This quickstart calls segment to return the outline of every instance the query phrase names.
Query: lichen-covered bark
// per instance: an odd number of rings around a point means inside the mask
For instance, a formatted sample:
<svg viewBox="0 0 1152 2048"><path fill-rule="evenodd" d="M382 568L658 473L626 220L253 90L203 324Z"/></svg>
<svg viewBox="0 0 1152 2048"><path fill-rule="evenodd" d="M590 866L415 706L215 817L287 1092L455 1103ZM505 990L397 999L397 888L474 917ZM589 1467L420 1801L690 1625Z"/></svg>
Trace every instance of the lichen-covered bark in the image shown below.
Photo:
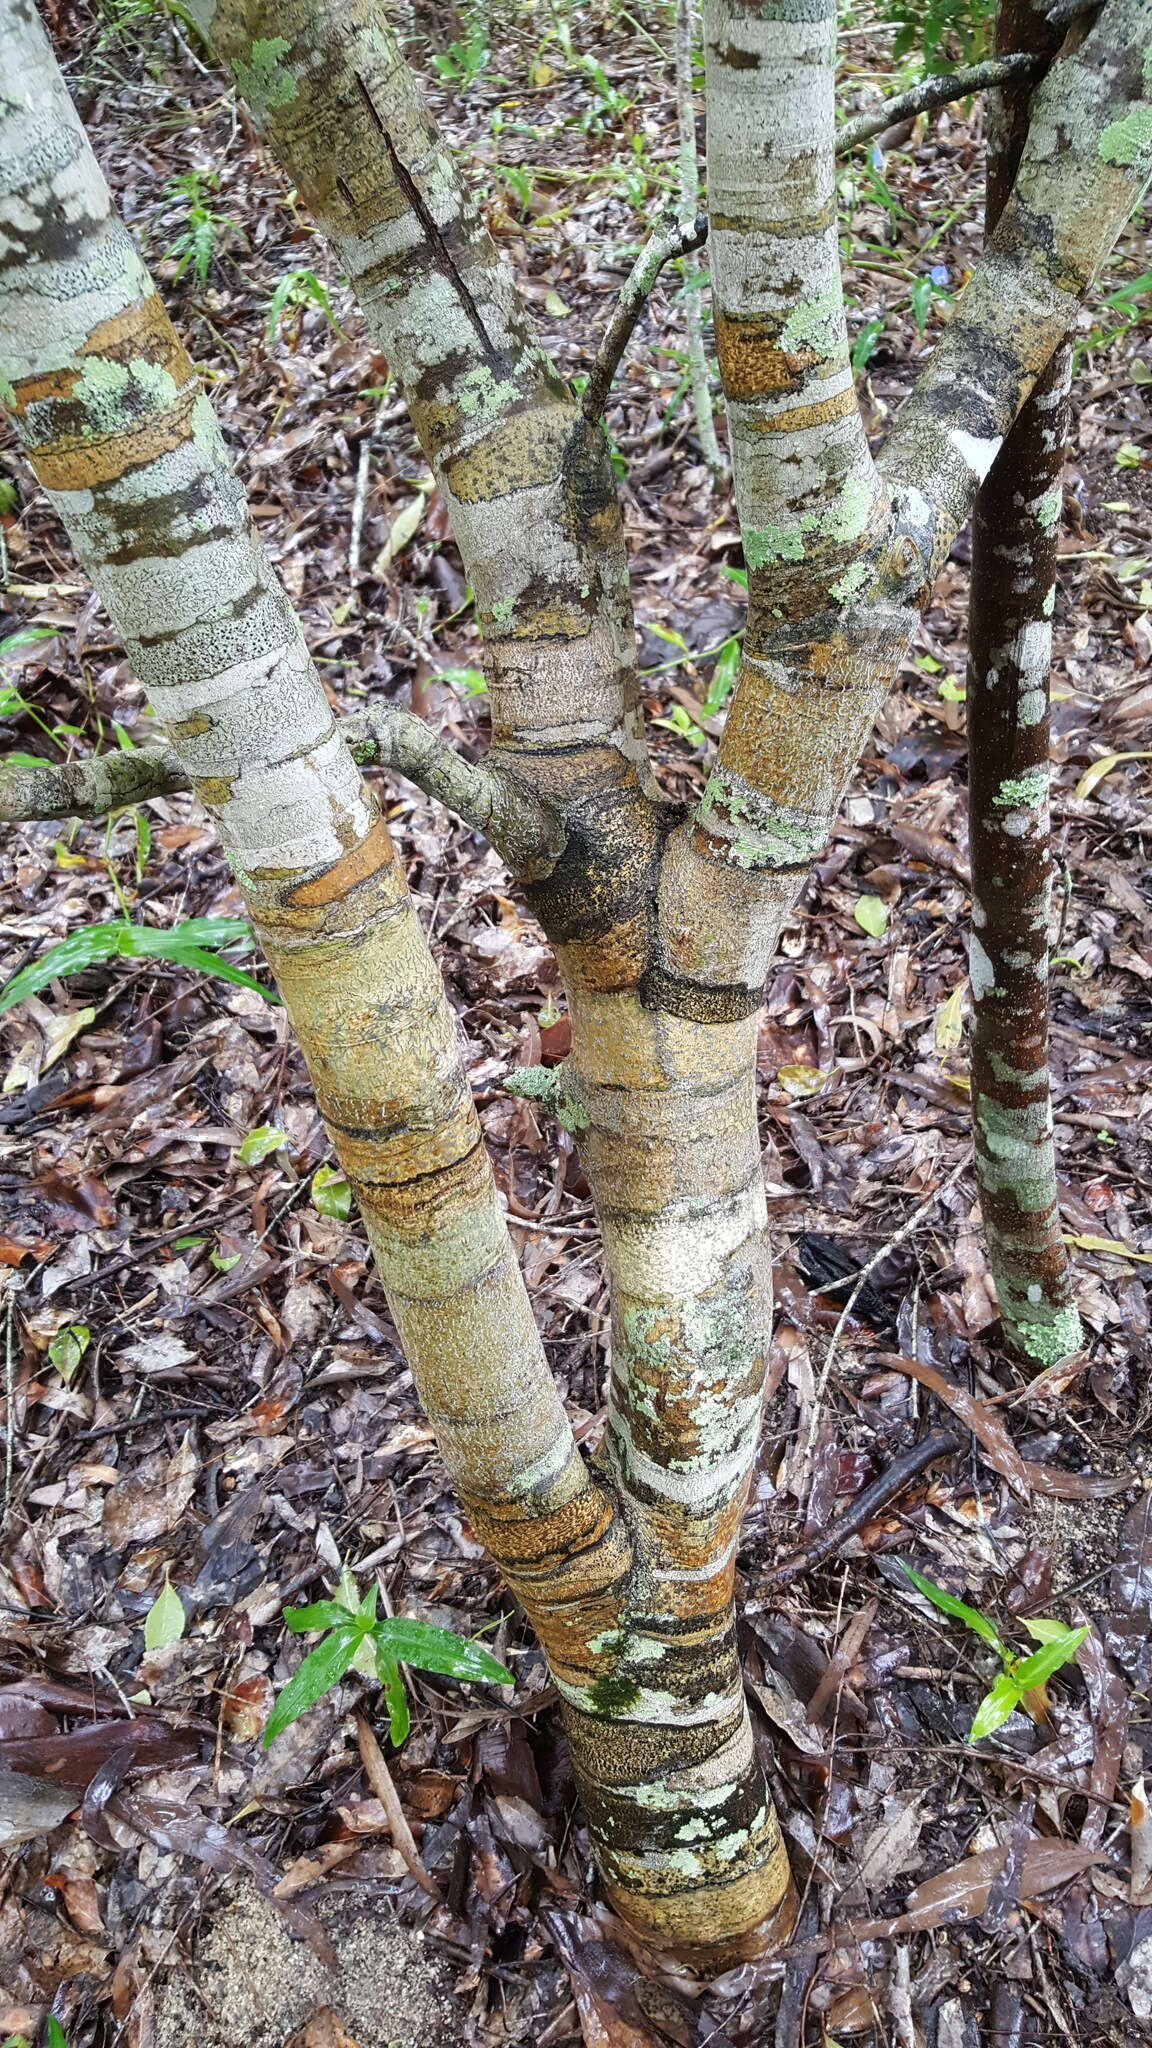
<svg viewBox="0 0 1152 2048"><path fill-rule="evenodd" d="M192 786L214 818L305 1052L321 1109L359 1202L393 1312L446 1462L478 1525L547 1637L553 1621L557 1664L583 1676L584 1651L569 1655L572 1555L581 1551L580 1594L608 1618L631 1552L612 1506L581 1461L542 1351L478 1128L453 1019L379 813L339 732L295 619L251 526L209 405L111 201L30 3L2 0L5 84L0 105L0 369L24 447L108 609Z"/></svg>
<svg viewBox="0 0 1152 2048"><path fill-rule="evenodd" d="M851 372L838 250L834 112L835 0L707 0L704 16L714 317L749 586L749 606L743 660L717 760L699 808L671 840L662 876L661 932L667 969L695 990L694 1015L745 1014L756 1009L776 938L802 879L829 835L836 808L912 622L907 605L876 594L875 567L886 546L888 506L867 446Z"/></svg>
<svg viewBox="0 0 1152 2048"><path fill-rule="evenodd" d="M1080 301L1144 189L1152 167L1152 0L1109 0L1083 43L1060 57L1031 98L1030 126L1014 185L953 318L889 436L880 464L897 506L897 529L913 543L923 588L929 587L1016 415L1076 317Z"/></svg>
<svg viewBox="0 0 1152 2048"><path fill-rule="evenodd" d="M1051 862L1048 804L1051 629L1069 403L1070 352L1060 347L1012 427L977 500L974 518L967 697L973 909L970 974L973 1003L972 1092L976 1164L988 1254L1008 1339L1032 1362L1045 1367L1080 1348L1081 1334L1060 1223L1048 1061L1048 969ZM989 123L987 223L993 229L1008 199L1027 137L1029 92L1026 84L1000 94ZM998 50L1051 56L1060 38L1034 0L1001 0L997 21Z"/></svg>

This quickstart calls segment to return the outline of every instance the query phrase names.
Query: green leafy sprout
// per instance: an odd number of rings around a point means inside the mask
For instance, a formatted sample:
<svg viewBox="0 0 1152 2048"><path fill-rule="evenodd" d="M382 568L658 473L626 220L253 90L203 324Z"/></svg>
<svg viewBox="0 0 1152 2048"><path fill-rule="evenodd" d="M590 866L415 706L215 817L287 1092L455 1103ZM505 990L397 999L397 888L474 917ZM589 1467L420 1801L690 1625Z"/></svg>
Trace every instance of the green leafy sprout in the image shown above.
<svg viewBox="0 0 1152 2048"><path fill-rule="evenodd" d="M216 210L207 195L219 189L219 172L191 170L170 180L165 195L166 200L183 202L186 212L172 240L162 253L164 259L174 259L176 264L173 281L178 282L190 268L202 289L207 283L218 245L231 233L239 230L239 223L231 216Z"/></svg>
<svg viewBox="0 0 1152 2048"><path fill-rule="evenodd" d="M410 1730L410 1712L399 1664L468 1681L507 1685L515 1682L512 1674L477 1643L407 1616L376 1618L377 1586L373 1583L359 1601L349 1572L341 1576L339 1598L284 1611L285 1624L296 1634L324 1630L322 1640L308 1654L277 1698L263 1735L265 1749L353 1668L377 1679L383 1690L392 1743L399 1748Z"/></svg>
<svg viewBox="0 0 1152 2048"><path fill-rule="evenodd" d="M0 989L0 1015L52 982L117 957L149 957L163 959L192 971L206 973L257 992L269 1002L278 1003L279 995L220 955L226 950L250 951L254 941L251 926L243 920L209 917L185 920L168 929L134 924L124 917L104 924L83 927L24 967Z"/></svg>
<svg viewBox="0 0 1152 2048"><path fill-rule="evenodd" d="M317 308L340 340L348 339L334 310L328 288L310 268L297 267L288 272L278 283L270 301L266 322L266 343L270 348L275 342L281 323L289 313L297 315L291 345L293 350L297 344L304 312L310 304Z"/></svg>
<svg viewBox="0 0 1152 2048"><path fill-rule="evenodd" d="M1003 1641L993 1624L979 1612L920 1574L901 1558L896 1562L921 1595L942 1612L958 1620L998 1653L1003 1669L978 1707L967 1739L971 1745L999 1729L1028 1694L1041 1691L1049 1677L1075 1659L1076 1653L1091 1631L1087 1626L1072 1629L1051 1618L1024 1619L1022 1625L1039 1648L1024 1657L1017 1657Z"/></svg>

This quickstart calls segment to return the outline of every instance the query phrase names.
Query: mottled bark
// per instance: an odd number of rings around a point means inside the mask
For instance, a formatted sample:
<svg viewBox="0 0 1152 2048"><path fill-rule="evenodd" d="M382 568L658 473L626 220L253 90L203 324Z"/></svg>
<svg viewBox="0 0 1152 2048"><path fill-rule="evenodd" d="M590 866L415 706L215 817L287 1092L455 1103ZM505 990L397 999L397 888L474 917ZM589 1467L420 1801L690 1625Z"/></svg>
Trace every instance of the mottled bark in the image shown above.
<svg viewBox="0 0 1152 2048"><path fill-rule="evenodd" d="M1030 79L1043 69L1042 59L1026 51L1005 51L992 59L945 74L926 76L906 91L846 121L837 132L836 147L841 154L883 133L886 129L966 97L1019 79Z"/></svg>
<svg viewBox="0 0 1152 2048"><path fill-rule="evenodd" d="M1049 811L1049 677L1063 466L1069 412L1070 350L1060 346L1017 418L977 500L973 528L967 699L973 913L970 967L972 998L972 1101L977 1172L987 1248L1007 1337L1026 1358L1044 1367L1077 1350L1082 1340L1059 1213L1048 1059L1048 971L1051 864ZM1008 200L1028 133L1029 91L1026 85L997 94L989 123L987 227L992 232ZM997 21L997 50L1051 57L1061 37L1032 0L1001 0Z"/></svg>
<svg viewBox="0 0 1152 2048"><path fill-rule="evenodd" d="M518 872L528 875L549 872L562 842L562 828L555 814L516 782L515 777L487 762L468 762L415 715L386 702L336 720L336 730L360 768L372 765L395 769L485 835ZM138 748L69 763L17 768L0 760L0 821L70 818L98 820L121 808L191 789L191 777L175 749L159 740Z"/></svg>
<svg viewBox="0 0 1152 2048"><path fill-rule="evenodd" d="M211 409L113 206L31 5L2 0L5 91L0 107L0 367L25 450L106 606L192 786L214 819L304 1050L320 1107L357 1198L395 1319L447 1466L476 1524L549 1643L555 1669L571 1684L588 1678L588 1613L610 1626L632 1551L611 1500L586 1472L545 1361L475 1116L453 1014L415 916L383 821L339 732L293 615L251 525ZM571 1625L577 1587L582 1625Z"/></svg>
<svg viewBox="0 0 1152 2048"><path fill-rule="evenodd" d="M594 1476L574 1452L510 1257L443 997L353 761L325 711L295 628L243 523L212 423L146 284L91 182L54 208L55 181L85 156L73 116L57 106L22 152L3 289L16 292L15 394L30 449L153 696L192 783L214 812L290 1006L444 1452L476 1524L536 1624L561 1696L597 1859L611 1898L642 1933L703 1967L720 1966L780 1939L792 1916L788 1871L741 1691L732 1606L735 1541L757 1433L771 1294L755 1117L755 1014L776 933L833 813L940 559L992 458L980 422L1012 419L1059 337L1057 321L1124 220L1152 151L1152 111L1139 74L1152 0L1108 0L1109 31L1050 83L1017 194L947 336L951 384L930 365L878 471L867 449L848 364L836 224L830 0L711 0L706 28L717 331L751 585L747 649L716 771L693 818L658 800L637 731L634 646L619 506L603 431L551 367L373 0L201 0L204 21L360 296L369 329L401 381L476 593L491 691L493 749L467 793L451 760L421 767L453 804L511 802L546 828L516 859L527 896L555 944L572 1014L572 1053L563 1070L520 1080L577 1130L601 1224L613 1304L608 1426ZM0 1L27 40L32 18L16 0Z"/></svg>

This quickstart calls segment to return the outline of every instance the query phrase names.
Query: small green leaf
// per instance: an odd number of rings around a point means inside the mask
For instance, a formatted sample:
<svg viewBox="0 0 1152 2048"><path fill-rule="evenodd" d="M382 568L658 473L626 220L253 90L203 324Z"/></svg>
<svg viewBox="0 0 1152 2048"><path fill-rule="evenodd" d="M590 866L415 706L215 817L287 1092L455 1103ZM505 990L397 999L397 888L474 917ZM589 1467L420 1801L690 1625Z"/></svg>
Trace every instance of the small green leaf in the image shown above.
<svg viewBox="0 0 1152 2048"><path fill-rule="evenodd" d="M349 1621L349 1611L338 1602L325 1600L317 1602L305 1607L285 1610L282 1617L288 1629L293 1632L300 1633L347 1626Z"/></svg>
<svg viewBox="0 0 1152 2048"><path fill-rule="evenodd" d="M1020 1702L1021 1689L1014 1678L1005 1673L997 1679L980 1705L974 1718L968 1739L970 1744L984 1738L1005 1723Z"/></svg>
<svg viewBox="0 0 1152 2048"><path fill-rule="evenodd" d="M285 1148L289 1142L287 1134L276 1126L263 1125L251 1130L237 1149L236 1157L242 1164L251 1165L259 1164L271 1155Z"/></svg>
<svg viewBox="0 0 1152 2048"><path fill-rule="evenodd" d="M407 1695L402 1676L396 1661L383 1653L377 1643L376 1652L377 1675L384 1692L389 1721L390 1740L398 1749L406 1739L410 1729L410 1713Z"/></svg>
<svg viewBox="0 0 1152 2048"><path fill-rule="evenodd" d="M1058 1670L1075 1659L1076 1653L1091 1631L1086 1627L1063 1630L1059 1636L1052 1638L1036 1651L1013 1665L1013 1679L1022 1692L1042 1684Z"/></svg>
<svg viewBox="0 0 1152 2048"><path fill-rule="evenodd" d="M995 1628L984 1616L919 1573L903 1559L896 1559L897 1563L921 1594L941 1611L961 1621L982 1639L996 1649L1001 1656L1006 1658L1008 1654Z"/></svg>
<svg viewBox="0 0 1152 2048"><path fill-rule="evenodd" d="M47 2022L46 2048L70 2048L62 2028L57 2020L50 2015Z"/></svg>
<svg viewBox="0 0 1152 2048"><path fill-rule="evenodd" d="M227 1273L240 1263L243 1254L239 1252L229 1254L216 1249L210 1255L210 1262L215 1269L222 1273Z"/></svg>
<svg viewBox="0 0 1152 2048"><path fill-rule="evenodd" d="M59 628L30 626L17 630L0 641L0 658L16 651L20 648L43 640L56 638Z"/></svg>
<svg viewBox="0 0 1152 2048"><path fill-rule="evenodd" d="M90 1343L90 1330L85 1324L74 1324L58 1330L48 1346L48 1358L60 1373L66 1384L71 1381Z"/></svg>
<svg viewBox="0 0 1152 2048"><path fill-rule="evenodd" d="M1064 1638L1069 1632L1066 1625L1052 1618L1023 1619L1021 1625L1029 1636L1040 1645Z"/></svg>
<svg viewBox="0 0 1152 2048"><path fill-rule="evenodd" d="M889 917L887 908L882 899L874 895L866 894L857 899L853 912L855 921L870 937L877 938L882 937L888 927Z"/></svg>
<svg viewBox="0 0 1152 2048"><path fill-rule="evenodd" d="M341 1221L347 1220L351 1212L352 1198L351 1187L339 1167L330 1165L320 1165L313 1177L311 1191L313 1205L321 1215Z"/></svg>
<svg viewBox="0 0 1152 2048"><path fill-rule="evenodd" d="M206 947L240 946L247 950L252 944L252 928L240 919L207 918L187 920L170 929L134 925L124 919L82 928L18 972L0 992L0 1015L53 981L117 957L156 957L245 986L276 1003L280 997L230 963L202 949Z"/></svg>
<svg viewBox="0 0 1152 2048"><path fill-rule="evenodd" d="M305 1658L292 1678L278 1696L264 1733L263 1745L266 1749L290 1725L338 1683L350 1666L362 1640L363 1632L347 1621L340 1627L335 1629Z"/></svg>
<svg viewBox="0 0 1152 2048"><path fill-rule="evenodd" d="M179 1596L167 1581L147 1614L144 1625L144 1645L146 1652L160 1650L182 1639L186 1626L186 1614Z"/></svg>
<svg viewBox="0 0 1152 2048"><path fill-rule="evenodd" d="M377 1623L374 1632L377 1654L406 1662L417 1668L466 1680L514 1685L514 1677L478 1644L418 1620L404 1617L389 1617Z"/></svg>

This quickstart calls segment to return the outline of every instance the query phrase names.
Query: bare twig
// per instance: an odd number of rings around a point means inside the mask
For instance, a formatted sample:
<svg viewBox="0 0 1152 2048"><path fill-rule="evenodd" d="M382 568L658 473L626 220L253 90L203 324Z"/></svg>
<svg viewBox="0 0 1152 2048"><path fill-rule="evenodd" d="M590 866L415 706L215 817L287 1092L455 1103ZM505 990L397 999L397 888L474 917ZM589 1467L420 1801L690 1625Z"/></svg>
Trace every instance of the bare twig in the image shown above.
<svg viewBox="0 0 1152 2048"><path fill-rule="evenodd" d="M508 771L485 762L468 762L416 715L384 703L340 720L339 728L361 766L392 767L483 833L521 875L547 874L564 842L559 820ZM189 789L191 780L174 751L164 743L59 766L0 769L0 821L13 822L62 818L101 819L111 811Z"/></svg>
<svg viewBox="0 0 1152 2048"><path fill-rule="evenodd" d="M687 226L695 222L700 186L693 73L693 53L697 15L696 0L677 0L675 43L679 192L681 223ZM697 433L705 461L716 484L723 480L728 469L716 433L709 368L705 351L699 287L687 280L681 263L691 393Z"/></svg>
<svg viewBox="0 0 1152 2048"><path fill-rule="evenodd" d="M358 1713L356 1719L358 1743L365 1774L373 1793L385 1811L391 1836L411 1875L437 1904L443 1903L440 1888L423 1863L402 1807L386 1762L374 1733L365 1717Z"/></svg>
<svg viewBox="0 0 1152 2048"><path fill-rule="evenodd" d="M833 1330L815 1389L810 1420L804 1443L800 1477L802 1483L810 1469L825 1395L841 1337L865 1282L901 1243L905 1241L935 1209L943 1197L954 1185L972 1162L973 1149L969 1146L948 1176L932 1194L914 1210L904 1224L874 1255L856 1275L853 1286Z"/></svg>
<svg viewBox="0 0 1152 2048"><path fill-rule="evenodd" d="M1045 68L1041 61L1024 53L1014 53L960 69L951 74L927 76L907 91L847 121L839 130L836 139L837 154L846 152L890 127L924 112L928 112L974 93L1038 74Z"/></svg>
<svg viewBox="0 0 1152 2048"><path fill-rule="evenodd" d="M959 1448L960 1437L944 1427L930 1431L919 1443L892 1460L886 1471L859 1493L846 1510L796 1552L756 1582L756 1594L791 1582L829 1559L911 1483L926 1467Z"/></svg>
<svg viewBox="0 0 1152 2048"><path fill-rule="evenodd" d="M668 262L702 246L708 235L707 215L700 212L689 223L667 214L658 224L636 260L622 291L590 372L581 403L585 418L600 420L618 366L662 267Z"/></svg>

